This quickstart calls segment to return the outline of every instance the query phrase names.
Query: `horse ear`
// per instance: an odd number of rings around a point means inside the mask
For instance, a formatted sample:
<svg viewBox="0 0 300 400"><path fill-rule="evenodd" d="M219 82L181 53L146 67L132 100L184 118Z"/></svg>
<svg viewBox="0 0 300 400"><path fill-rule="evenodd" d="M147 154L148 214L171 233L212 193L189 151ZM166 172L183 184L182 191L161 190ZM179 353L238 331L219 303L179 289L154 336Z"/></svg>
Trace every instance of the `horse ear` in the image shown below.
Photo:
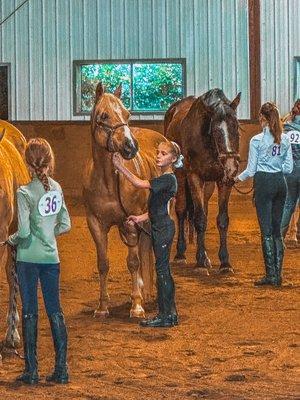
<svg viewBox="0 0 300 400"><path fill-rule="evenodd" d="M4 127L0 133L0 142L1 142L4 136L5 132L5 128Z"/></svg>
<svg viewBox="0 0 300 400"><path fill-rule="evenodd" d="M114 92L114 95L119 98L121 98L122 92L122 84L120 84Z"/></svg>
<svg viewBox="0 0 300 400"><path fill-rule="evenodd" d="M103 85L101 81L97 84L96 90L95 101L95 103L97 103L100 97L105 93L105 89L106 89L104 85Z"/></svg>
<svg viewBox="0 0 300 400"><path fill-rule="evenodd" d="M234 110L236 110L240 102L241 96L241 92L239 92L235 98L230 104L231 108Z"/></svg>

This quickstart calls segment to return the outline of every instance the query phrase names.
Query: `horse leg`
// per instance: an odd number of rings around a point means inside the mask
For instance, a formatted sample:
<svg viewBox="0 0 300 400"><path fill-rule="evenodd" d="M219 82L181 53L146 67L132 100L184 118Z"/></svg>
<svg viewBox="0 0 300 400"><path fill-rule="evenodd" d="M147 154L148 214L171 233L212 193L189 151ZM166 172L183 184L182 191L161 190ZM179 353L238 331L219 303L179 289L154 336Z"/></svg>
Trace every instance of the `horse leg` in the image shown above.
<svg viewBox="0 0 300 400"><path fill-rule="evenodd" d="M204 182L200 178L200 177L193 173L189 173L188 180L194 205L194 223L197 234L197 250L196 257L197 265L205 275L208 275L208 268L211 268L211 264L210 260L207 255L205 245L205 234L207 226L207 216L205 212L204 201Z"/></svg>
<svg viewBox="0 0 300 400"><path fill-rule="evenodd" d="M132 282L132 294L131 292L132 306L130 312L130 317L145 318L145 312L142 306L142 298L141 289L143 285L142 277L141 277L139 272L140 262L138 254L138 245L133 247L128 247L127 266L131 274Z"/></svg>
<svg viewBox="0 0 300 400"><path fill-rule="evenodd" d="M88 226L96 246L97 258L97 265L99 273L100 281L100 285L99 304L97 308L94 313L94 317L107 317L109 314L108 307L109 301L109 297L107 289L107 278L109 270L109 262L107 256L108 229L105 225L103 225L99 219L93 214L87 214L87 220Z"/></svg>
<svg viewBox="0 0 300 400"><path fill-rule="evenodd" d="M9 287L9 304L7 316L7 324L8 326L5 337L5 346L9 348L14 348L19 347L20 343L20 338L18 330L19 320L19 316L17 308L17 297L18 287L16 277L16 271L13 271L12 268L10 249L6 247L6 255L3 257L6 258L6 272L7 280Z"/></svg>
<svg viewBox="0 0 300 400"><path fill-rule="evenodd" d="M143 286L143 281L140 272L139 245L139 237L138 232L136 227L125 224L119 226L119 230L122 241L126 244L128 249L127 262L127 266L131 274L132 282L132 290L131 294L132 304L130 312L130 317L144 318L145 314L144 310L142 306L142 299L143 301L141 290Z"/></svg>
<svg viewBox="0 0 300 400"><path fill-rule="evenodd" d="M177 245L176 247L177 251L173 262L181 263L185 263L186 258L185 254L186 250L185 227L185 222L187 215L186 193L185 190L186 181L186 177L183 171L177 171L176 176L178 184L178 189L176 198L175 209L177 217L178 225L178 232Z"/></svg>
<svg viewBox="0 0 300 400"><path fill-rule="evenodd" d="M229 255L227 247L227 234L229 222L228 209L228 204L231 191L231 187L218 182L218 200L219 212L217 218L217 224L219 232L220 240L219 255L220 263L220 272L225 273L234 273L233 269L229 261Z"/></svg>

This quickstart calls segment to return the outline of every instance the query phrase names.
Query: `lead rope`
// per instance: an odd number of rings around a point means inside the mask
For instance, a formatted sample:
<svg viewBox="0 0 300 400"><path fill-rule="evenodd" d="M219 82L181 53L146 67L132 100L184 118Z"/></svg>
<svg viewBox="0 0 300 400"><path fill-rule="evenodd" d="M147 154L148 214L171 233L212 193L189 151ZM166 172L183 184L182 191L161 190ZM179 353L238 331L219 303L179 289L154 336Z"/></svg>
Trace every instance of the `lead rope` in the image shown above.
<svg viewBox="0 0 300 400"><path fill-rule="evenodd" d="M236 187L236 184L234 184L233 187L237 192L243 195L247 195L251 193L254 189L254 185L252 185L251 189L247 191L243 192L245 191L242 191Z"/></svg>
<svg viewBox="0 0 300 400"><path fill-rule="evenodd" d="M11 274L13 282L13 290L12 311L12 322L11 337L11 341L12 347L14 351L14 354L18 356L19 358L24 359L24 357L20 355L16 348L15 349L14 337L14 333L16 329L16 322L17 304L18 284L18 280L16 270L16 251L15 247L11 246Z"/></svg>
<svg viewBox="0 0 300 400"><path fill-rule="evenodd" d="M116 171L117 177L117 189L119 201L122 209L127 218L129 215L124 206L121 198L120 187L120 175L118 171ZM150 237L151 237L151 234L141 225L137 223L135 223L135 226L140 230ZM124 244L130 247L134 247L138 244L138 240L139 240L137 237L137 241L135 245L130 245L126 240L124 236L121 231L121 238Z"/></svg>

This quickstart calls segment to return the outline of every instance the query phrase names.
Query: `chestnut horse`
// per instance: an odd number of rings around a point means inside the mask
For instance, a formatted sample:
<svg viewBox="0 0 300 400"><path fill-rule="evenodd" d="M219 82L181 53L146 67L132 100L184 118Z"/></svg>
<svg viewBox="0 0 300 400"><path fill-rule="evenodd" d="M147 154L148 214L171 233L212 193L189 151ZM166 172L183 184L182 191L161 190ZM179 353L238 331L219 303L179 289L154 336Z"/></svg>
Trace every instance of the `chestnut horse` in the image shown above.
<svg viewBox="0 0 300 400"><path fill-rule="evenodd" d="M9 233L16 230L17 225L16 210L16 201L15 194L17 189L20 185L27 184L30 179L26 165L23 158L26 144L26 140L17 128L5 121L0 121L0 242L5 241L8 237ZM9 286L9 304L7 318L8 327L4 344L8 347L15 347L19 345L20 339L17 327L19 320L18 313L16 307L16 283L13 278L12 269L12 262L10 250L9 246L0 246L0 267L6 266L6 273Z"/></svg>
<svg viewBox="0 0 300 400"><path fill-rule="evenodd" d="M94 316L105 316L109 315L108 304L107 280L109 269L109 263L107 255L108 232L113 225L117 226L122 240L128 247L127 265L132 277L132 304L130 316L135 317L144 317L144 311L142 305L142 288L144 283L144 299L151 297L153 288L153 266L151 242L151 238L137 226L130 226L125 223L126 219L129 215L138 215L147 212L147 205L148 191L136 188L120 174L116 174L112 161L112 152L120 152L124 159L127 168L142 179L150 179L158 175L158 169L155 162L156 154L156 149L159 143L166 140L165 137L156 132L147 129L131 128L128 124L130 114L120 100L121 92L121 86L112 94L106 93L104 88L100 82L96 89L95 103L91 115L92 158L88 163L84 178L84 185L83 194L88 226L96 246L97 256L97 262L100 278L100 291L99 304Z"/></svg>
<svg viewBox="0 0 300 400"><path fill-rule="evenodd" d="M219 258L220 262L220 272L233 272L227 248L227 233L229 221L228 212L228 204L234 178L238 172L239 162L239 126L236 114L236 110L240 100L240 92L231 103L220 89L212 89L198 98L191 96L177 102L170 106L165 116L164 127L164 133L167 138L176 142L181 146L184 157L184 169L176 171L178 182L178 191L175 208L178 219L178 225L179 229L175 261L184 262L185 258L186 244L184 230L185 220L189 213L193 213L194 224L197 234L197 250L196 257L197 265L207 276L211 263L206 253L205 242L205 234L207 223L208 202L214 190L215 184L218 188L218 200L219 212L217 218L217 222L220 238Z"/></svg>

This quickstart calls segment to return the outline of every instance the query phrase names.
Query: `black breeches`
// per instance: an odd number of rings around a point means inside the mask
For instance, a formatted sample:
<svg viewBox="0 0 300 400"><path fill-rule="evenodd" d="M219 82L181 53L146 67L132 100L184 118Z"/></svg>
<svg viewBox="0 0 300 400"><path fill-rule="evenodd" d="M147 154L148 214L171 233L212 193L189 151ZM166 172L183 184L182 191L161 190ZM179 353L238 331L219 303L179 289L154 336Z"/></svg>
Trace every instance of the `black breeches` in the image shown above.
<svg viewBox="0 0 300 400"><path fill-rule="evenodd" d="M175 226L174 221L171 220L166 223L160 226L156 225L152 227L152 240L155 257L156 273L159 274L166 273L170 271L170 266L169 262L172 243L174 238L175 230Z"/></svg>
<svg viewBox="0 0 300 400"><path fill-rule="evenodd" d="M276 173L256 172L254 179L255 201L257 215L262 236L268 236L281 237L281 225L284 207L287 191L286 183L282 172Z"/></svg>

